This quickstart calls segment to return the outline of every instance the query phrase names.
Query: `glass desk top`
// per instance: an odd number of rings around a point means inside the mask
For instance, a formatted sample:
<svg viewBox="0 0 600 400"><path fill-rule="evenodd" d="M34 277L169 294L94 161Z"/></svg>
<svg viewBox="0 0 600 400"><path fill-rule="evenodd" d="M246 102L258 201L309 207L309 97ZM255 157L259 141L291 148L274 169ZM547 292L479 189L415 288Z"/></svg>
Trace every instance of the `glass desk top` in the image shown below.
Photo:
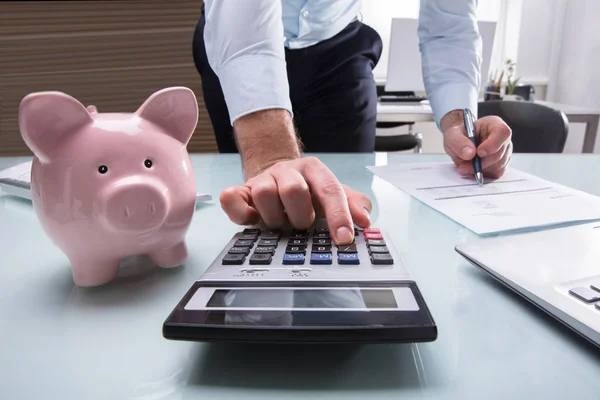
<svg viewBox="0 0 600 400"><path fill-rule="evenodd" d="M190 256L184 267L171 270L156 269L141 259L124 268L116 281L102 288L84 289L73 286L68 260L43 234L29 202L0 195L0 399L210 399L303 399L313 396L320 399L416 399L563 398L588 399L600 397L600 351L471 266L454 251L455 245L476 235L371 174L364 166L389 163L449 161L445 155L416 154L318 155L337 174L341 181L369 195L374 203L373 224L387 231L414 275L439 327L439 336L436 342L416 345L317 346L222 345L167 341L161 334L163 320L239 227L230 222L218 204L220 190L243 182L237 155L192 155L199 192L212 193L214 201L199 206L187 237ZM600 155L533 155L515 154L510 166L600 196ZM25 158L0 158L0 169L29 159Z"/></svg>

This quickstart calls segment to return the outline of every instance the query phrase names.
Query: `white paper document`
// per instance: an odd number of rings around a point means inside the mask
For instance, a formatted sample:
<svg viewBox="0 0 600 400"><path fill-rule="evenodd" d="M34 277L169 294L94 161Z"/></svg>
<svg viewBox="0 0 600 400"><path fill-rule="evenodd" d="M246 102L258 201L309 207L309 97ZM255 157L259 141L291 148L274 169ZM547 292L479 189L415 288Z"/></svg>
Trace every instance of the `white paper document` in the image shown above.
<svg viewBox="0 0 600 400"><path fill-rule="evenodd" d="M479 186L473 177L463 177L459 175L453 163L417 163L367 167L373 173L476 233L481 234L495 233L512 230L540 227L572 222L579 222L600 219L600 197L557 184L514 169L508 168L500 179L494 180L486 179L483 186Z"/></svg>

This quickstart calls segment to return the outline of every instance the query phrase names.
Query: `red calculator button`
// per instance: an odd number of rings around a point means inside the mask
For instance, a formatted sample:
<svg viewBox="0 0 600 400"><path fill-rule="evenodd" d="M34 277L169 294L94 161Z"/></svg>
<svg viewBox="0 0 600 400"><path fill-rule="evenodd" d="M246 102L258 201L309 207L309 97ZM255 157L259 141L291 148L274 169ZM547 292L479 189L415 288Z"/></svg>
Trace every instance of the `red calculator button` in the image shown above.
<svg viewBox="0 0 600 400"><path fill-rule="evenodd" d="M363 230L365 234L368 233L380 233L380 229L376 228L364 228Z"/></svg>
<svg viewBox="0 0 600 400"><path fill-rule="evenodd" d="M365 239L370 240L381 240L383 239L383 235L380 233L365 233Z"/></svg>

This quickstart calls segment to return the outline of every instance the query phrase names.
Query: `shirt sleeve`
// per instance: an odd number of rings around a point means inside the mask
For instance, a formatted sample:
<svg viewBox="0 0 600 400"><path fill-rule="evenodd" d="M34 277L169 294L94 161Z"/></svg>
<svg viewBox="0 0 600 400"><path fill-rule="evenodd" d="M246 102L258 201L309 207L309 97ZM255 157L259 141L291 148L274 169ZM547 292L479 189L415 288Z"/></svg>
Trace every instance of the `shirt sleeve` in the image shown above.
<svg viewBox="0 0 600 400"><path fill-rule="evenodd" d="M482 44L478 29L476 12L477 6L477 0L421 0L418 31L422 63L422 73L427 94L438 127L443 116L452 110L470 108L476 118L477 112L478 95L481 79L481 64Z"/></svg>
<svg viewBox="0 0 600 400"><path fill-rule="evenodd" d="M205 0L205 19L204 38L208 61L219 79L228 108L231 123L244 115L261 110L279 108L292 112L285 57L284 42L285 38L283 25L281 0Z"/></svg>

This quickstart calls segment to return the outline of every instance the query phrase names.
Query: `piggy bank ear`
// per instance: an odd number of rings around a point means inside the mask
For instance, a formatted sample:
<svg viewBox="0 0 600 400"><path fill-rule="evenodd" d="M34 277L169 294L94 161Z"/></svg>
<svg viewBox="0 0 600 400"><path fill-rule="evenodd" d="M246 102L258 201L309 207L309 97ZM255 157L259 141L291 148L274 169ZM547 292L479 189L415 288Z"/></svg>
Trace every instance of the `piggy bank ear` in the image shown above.
<svg viewBox="0 0 600 400"><path fill-rule="evenodd" d="M64 139L74 133L93 120L89 113L82 104L72 97L62 92L37 92L25 96L20 103L19 116L19 129L26 144L33 153L43 162L48 162L59 149Z"/></svg>
<svg viewBox="0 0 600 400"><path fill-rule="evenodd" d="M148 98L136 112L138 116L159 126L164 129L164 133L171 136L186 146L194 131L198 121L198 106L196 98L192 90L185 87L173 87L164 89L155 93Z"/></svg>

